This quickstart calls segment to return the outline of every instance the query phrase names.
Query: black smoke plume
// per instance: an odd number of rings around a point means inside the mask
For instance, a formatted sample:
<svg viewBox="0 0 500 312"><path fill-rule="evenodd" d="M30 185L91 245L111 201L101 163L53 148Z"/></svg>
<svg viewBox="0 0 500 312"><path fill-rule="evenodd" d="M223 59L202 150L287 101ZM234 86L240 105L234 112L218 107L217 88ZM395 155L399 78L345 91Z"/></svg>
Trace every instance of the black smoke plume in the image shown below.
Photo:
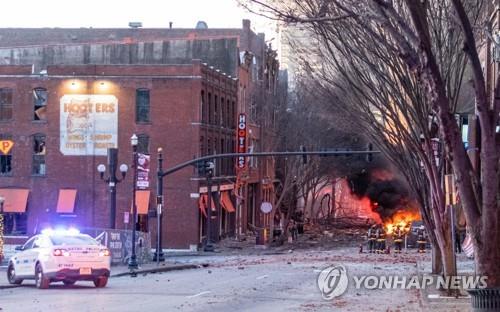
<svg viewBox="0 0 500 312"><path fill-rule="evenodd" d="M408 190L403 181L395 177L387 176L383 178L378 177L372 173L365 171L358 174L352 175L347 178L351 191L355 195L360 198L367 197L369 198L372 204L372 210L380 215L383 221L390 219L399 209L410 209L409 204L410 200Z"/></svg>

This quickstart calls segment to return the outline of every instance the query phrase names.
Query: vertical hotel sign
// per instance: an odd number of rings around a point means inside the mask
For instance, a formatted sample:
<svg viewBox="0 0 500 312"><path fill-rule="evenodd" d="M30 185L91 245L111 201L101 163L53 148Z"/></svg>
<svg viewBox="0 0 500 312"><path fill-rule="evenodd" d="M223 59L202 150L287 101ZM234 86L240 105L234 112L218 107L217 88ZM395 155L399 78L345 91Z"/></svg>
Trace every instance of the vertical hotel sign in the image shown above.
<svg viewBox="0 0 500 312"><path fill-rule="evenodd" d="M240 153L246 153L247 149L247 134L246 115L244 114L239 114L238 122L237 143L237 152ZM246 166L246 158L243 156L239 156L237 162L237 169L244 169Z"/></svg>
<svg viewBox="0 0 500 312"><path fill-rule="evenodd" d="M94 95L77 94L73 95L64 95L60 101L60 150L63 155L85 156L86 155L107 155L107 148L117 148L118 120L118 99L113 95Z"/></svg>

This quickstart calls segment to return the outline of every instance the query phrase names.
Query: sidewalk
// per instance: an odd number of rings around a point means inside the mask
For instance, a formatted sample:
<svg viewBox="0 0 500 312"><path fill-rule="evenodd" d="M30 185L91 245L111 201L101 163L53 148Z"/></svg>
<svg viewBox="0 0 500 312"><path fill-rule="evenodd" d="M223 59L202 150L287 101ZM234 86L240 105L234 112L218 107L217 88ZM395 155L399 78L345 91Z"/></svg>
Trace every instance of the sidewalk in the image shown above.
<svg viewBox="0 0 500 312"><path fill-rule="evenodd" d="M425 311L470 311L471 307L471 301L470 297L466 291L462 291L459 297L451 297L446 295L446 293L438 290L434 287L429 287L420 290L420 298L421 304ZM473 260L468 259L462 253L457 256L457 269L459 275L472 275L474 271L474 265ZM419 275L425 274L430 276L431 269L431 265L430 261L422 261L417 263L417 270Z"/></svg>

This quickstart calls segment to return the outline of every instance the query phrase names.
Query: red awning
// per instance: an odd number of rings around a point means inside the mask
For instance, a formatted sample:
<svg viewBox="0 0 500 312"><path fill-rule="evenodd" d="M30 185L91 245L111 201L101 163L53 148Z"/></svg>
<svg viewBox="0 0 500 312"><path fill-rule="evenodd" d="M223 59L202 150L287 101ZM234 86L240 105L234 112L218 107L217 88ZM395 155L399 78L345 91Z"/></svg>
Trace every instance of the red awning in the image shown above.
<svg viewBox="0 0 500 312"><path fill-rule="evenodd" d="M137 190L136 193L136 199L137 213L140 214L148 214L150 195L150 191L148 190Z"/></svg>
<svg viewBox="0 0 500 312"><path fill-rule="evenodd" d="M208 195L201 195L198 202L199 208L204 216L206 217L207 215L206 210L207 202L206 204L207 196Z"/></svg>
<svg viewBox="0 0 500 312"><path fill-rule="evenodd" d="M206 209L208 205L208 195L206 194L204 194L200 196L199 201L199 207L205 217L207 215L206 213ZM211 203L212 211L214 211L216 210L214 197L211 198Z"/></svg>
<svg viewBox="0 0 500 312"><path fill-rule="evenodd" d="M225 191L221 193L221 204L224 209L229 213L234 212L236 211L232 202L230 198L230 195L228 191Z"/></svg>
<svg viewBox="0 0 500 312"><path fill-rule="evenodd" d="M0 189L0 196L4 198L3 209L4 213L23 213L26 211L27 201L29 193L29 189Z"/></svg>
<svg viewBox="0 0 500 312"><path fill-rule="evenodd" d="M75 202L77 190L75 189L60 189L59 192L57 205L56 212L59 213L73 213L74 209Z"/></svg>

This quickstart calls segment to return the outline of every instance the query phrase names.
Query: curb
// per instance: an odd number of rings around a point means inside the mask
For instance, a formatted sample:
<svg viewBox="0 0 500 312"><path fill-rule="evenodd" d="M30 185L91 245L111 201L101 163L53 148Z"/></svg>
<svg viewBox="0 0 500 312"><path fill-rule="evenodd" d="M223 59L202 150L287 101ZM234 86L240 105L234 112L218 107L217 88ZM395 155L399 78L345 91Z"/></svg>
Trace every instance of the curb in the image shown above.
<svg viewBox="0 0 500 312"><path fill-rule="evenodd" d="M184 265L167 266L148 269L142 269L125 272L114 274L113 274L109 277L135 276L138 274L147 274L152 273L150 274L159 273L172 271L201 268L210 266L207 264L186 264Z"/></svg>
<svg viewBox="0 0 500 312"><path fill-rule="evenodd" d="M0 290L7 289L22 287L24 285L0 285Z"/></svg>

